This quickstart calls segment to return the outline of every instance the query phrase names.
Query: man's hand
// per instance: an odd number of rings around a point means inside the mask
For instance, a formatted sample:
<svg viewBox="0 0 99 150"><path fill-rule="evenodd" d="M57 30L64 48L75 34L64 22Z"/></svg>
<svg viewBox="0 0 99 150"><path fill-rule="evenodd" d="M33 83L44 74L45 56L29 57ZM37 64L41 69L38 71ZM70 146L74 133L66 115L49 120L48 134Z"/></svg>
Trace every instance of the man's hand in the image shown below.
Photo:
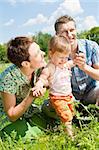
<svg viewBox="0 0 99 150"><path fill-rule="evenodd" d="M81 70L85 70L84 69L87 64L86 63L86 58L84 53L81 53L77 54L76 52L76 57L74 58L74 62Z"/></svg>

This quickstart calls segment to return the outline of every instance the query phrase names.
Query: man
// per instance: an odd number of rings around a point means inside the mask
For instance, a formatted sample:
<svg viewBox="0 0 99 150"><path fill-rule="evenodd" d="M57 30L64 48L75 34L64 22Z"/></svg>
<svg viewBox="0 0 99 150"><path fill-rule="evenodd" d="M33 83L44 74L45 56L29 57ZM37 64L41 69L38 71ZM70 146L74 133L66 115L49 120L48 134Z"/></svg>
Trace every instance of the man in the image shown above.
<svg viewBox="0 0 99 150"><path fill-rule="evenodd" d="M97 80L99 80L99 47L97 43L96 42L85 39L78 40L76 36L77 33L76 28L75 20L71 17L67 15L66 15L57 19L55 23L55 28L56 34L59 34L64 36L70 41L72 50L71 53L70 59L73 59L76 65L72 70L72 77L71 81L72 83L72 87L73 93L76 99L87 104L94 104L99 105L99 84L97 84Z"/></svg>

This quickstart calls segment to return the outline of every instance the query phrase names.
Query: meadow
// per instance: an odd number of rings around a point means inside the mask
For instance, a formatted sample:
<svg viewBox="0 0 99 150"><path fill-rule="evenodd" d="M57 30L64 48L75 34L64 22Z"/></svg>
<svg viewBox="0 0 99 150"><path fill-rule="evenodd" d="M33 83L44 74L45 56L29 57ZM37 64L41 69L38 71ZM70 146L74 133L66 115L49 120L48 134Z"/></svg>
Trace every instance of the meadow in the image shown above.
<svg viewBox="0 0 99 150"><path fill-rule="evenodd" d="M63 130L63 126L61 125L58 126L58 130L50 130L50 129L45 132L44 133L44 134L38 137L33 137L32 139L26 138L20 138L16 140L16 133L14 132L13 131L9 137L7 134L5 139L1 139L0 137L0 150L99 150L99 108L93 105L85 106L79 103L76 103L76 117L73 124L73 128L75 136L74 140L71 140L66 134ZM48 98L48 92L46 92L45 96L40 99L39 98L35 100L35 104L40 105L42 104L44 99ZM7 64L0 64L0 73L9 65ZM82 107L82 111L79 112L79 111Z"/></svg>

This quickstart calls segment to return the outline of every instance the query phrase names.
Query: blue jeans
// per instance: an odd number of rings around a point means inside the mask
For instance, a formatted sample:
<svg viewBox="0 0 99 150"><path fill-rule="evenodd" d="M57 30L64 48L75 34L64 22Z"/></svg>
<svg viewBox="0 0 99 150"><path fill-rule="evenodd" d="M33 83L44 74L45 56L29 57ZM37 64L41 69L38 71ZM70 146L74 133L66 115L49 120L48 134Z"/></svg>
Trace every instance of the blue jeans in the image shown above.
<svg viewBox="0 0 99 150"><path fill-rule="evenodd" d="M81 95L81 94L74 92L73 93L74 96L76 100L79 100L85 104L96 104L96 102L99 107L99 85L93 88L88 92Z"/></svg>

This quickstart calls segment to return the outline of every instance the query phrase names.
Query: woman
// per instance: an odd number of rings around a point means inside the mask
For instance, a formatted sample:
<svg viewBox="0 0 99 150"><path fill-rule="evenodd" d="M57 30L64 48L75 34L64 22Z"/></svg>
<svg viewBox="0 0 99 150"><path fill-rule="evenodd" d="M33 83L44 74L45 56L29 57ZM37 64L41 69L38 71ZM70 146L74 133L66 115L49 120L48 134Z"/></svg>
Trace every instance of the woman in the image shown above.
<svg viewBox="0 0 99 150"><path fill-rule="evenodd" d="M33 107L33 102L35 98L32 94L31 89L34 85L34 81L35 71L40 68L45 67L46 63L44 59L44 52L41 51L39 46L32 38L24 37L15 37L17 38L11 40L8 44L7 53L7 55L8 59L14 64L9 67L3 72L1 73L0 78L0 89L2 100L0 100L0 128L1 132L5 132L9 134L14 130L17 132L17 135L25 136L26 135L35 136L38 134L36 133L41 133L41 130L36 126L33 125L38 124L38 126L46 127L46 123L44 119L40 116L36 115L35 111L38 111L37 107ZM45 91L42 91L41 95L43 95Z"/></svg>

